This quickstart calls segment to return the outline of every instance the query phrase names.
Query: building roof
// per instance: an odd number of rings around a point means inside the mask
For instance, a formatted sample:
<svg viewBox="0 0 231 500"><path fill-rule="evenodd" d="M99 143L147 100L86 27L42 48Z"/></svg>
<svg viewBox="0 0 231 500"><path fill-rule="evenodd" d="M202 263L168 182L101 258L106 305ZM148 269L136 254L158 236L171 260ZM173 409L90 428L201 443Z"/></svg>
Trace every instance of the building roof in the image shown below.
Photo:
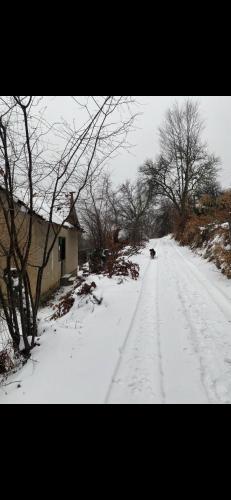
<svg viewBox="0 0 231 500"><path fill-rule="evenodd" d="M52 217L52 223L59 225L63 225L63 227L68 228L74 228L82 232L83 230L80 226L77 215L74 205L70 211L71 203L72 205L73 197L69 193L65 193L58 203L55 204ZM49 223L50 213L50 207L49 200L44 196L35 193L33 199L33 214L37 216L43 220ZM28 191L19 188L14 196L14 201L20 208L21 212L29 213L29 196ZM0 185L0 190L5 193L5 188ZM66 222L63 224L64 220Z"/></svg>

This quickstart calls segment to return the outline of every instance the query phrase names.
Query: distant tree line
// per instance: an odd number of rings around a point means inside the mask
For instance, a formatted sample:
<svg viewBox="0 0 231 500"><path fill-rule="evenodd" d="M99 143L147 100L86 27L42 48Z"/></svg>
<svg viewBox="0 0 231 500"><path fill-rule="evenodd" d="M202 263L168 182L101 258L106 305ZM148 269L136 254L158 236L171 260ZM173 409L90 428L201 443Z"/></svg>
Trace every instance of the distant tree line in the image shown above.
<svg viewBox="0 0 231 500"><path fill-rule="evenodd" d="M99 182L92 183L80 205L80 212L92 246L98 247L107 246L108 239L121 236L131 244L135 245L146 239L154 237L160 237L171 232L174 219L178 219L183 228L190 213L197 210L199 200L205 195L215 200L223 192L218 182L219 160L215 155L210 153L208 146L203 138L204 125L200 115L199 104L191 100L186 100L182 106L176 103L168 110L163 124L159 129L160 151L155 160L150 159L146 160L139 170L138 180L134 182L128 180L114 190L109 175L101 177Z"/></svg>

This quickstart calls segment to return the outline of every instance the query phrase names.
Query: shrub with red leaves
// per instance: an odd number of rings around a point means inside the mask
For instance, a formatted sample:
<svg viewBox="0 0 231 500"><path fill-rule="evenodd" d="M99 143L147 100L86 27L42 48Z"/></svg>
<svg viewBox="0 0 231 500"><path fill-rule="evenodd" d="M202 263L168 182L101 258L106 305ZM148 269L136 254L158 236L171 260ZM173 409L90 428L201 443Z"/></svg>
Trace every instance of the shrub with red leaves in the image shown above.
<svg viewBox="0 0 231 500"><path fill-rule="evenodd" d="M139 268L138 264L136 264L128 260L126 260L122 257L123 258L115 259L112 258L108 260L106 269L106 273L110 278L113 276L119 276L130 277L135 280L138 279L139 275Z"/></svg>
<svg viewBox="0 0 231 500"><path fill-rule="evenodd" d="M77 295L81 296L91 294L93 290L94 289L96 288L96 284L93 282L90 284L84 283L84 284L79 291Z"/></svg>
<svg viewBox="0 0 231 500"><path fill-rule="evenodd" d="M55 314L51 317L51 320L55 320L62 317L68 313L72 307L74 303L75 300L73 296L72 292L70 292L66 294L59 303L60 304L55 305L54 308L56 310Z"/></svg>

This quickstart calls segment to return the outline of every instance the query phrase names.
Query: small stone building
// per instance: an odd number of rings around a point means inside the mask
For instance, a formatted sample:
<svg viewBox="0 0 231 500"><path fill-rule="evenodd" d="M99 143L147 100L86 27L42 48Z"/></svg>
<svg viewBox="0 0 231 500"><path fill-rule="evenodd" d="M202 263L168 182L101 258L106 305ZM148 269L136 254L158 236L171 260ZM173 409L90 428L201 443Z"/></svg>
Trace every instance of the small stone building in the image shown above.
<svg viewBox="0 0 231 500"><path fill-rule="evenodd" d="M46 297L55 289L59 287L62 277L68 274L76 274L78 267L78 237L81 230L75 208L71 209L67 216L67 212L72 204L73 199L71 195L68 195L60 211L53 214L50 238L51 243L53 240L53 230L57 232L65 219L66 221L60 232L53 248L47 265L44 271L42 286L42 298ZM48 215L50 211L44 200L40 205L36 202L37 208L33 213L32 240L31 248L29 256L29 265L27 269L29 274L31 287L33 295L35 294L38 267L41 263L49 219ZM0 283L3 287L3 281L2 279L6 265L6 258L4 250L7 246L8 235L5 218L3 212L3 208L6 201L4 188L0 187ZM29 217L28 214L28 206L21 200L15 197L15 204L16 222L21 245L25 244Z"/></svg>

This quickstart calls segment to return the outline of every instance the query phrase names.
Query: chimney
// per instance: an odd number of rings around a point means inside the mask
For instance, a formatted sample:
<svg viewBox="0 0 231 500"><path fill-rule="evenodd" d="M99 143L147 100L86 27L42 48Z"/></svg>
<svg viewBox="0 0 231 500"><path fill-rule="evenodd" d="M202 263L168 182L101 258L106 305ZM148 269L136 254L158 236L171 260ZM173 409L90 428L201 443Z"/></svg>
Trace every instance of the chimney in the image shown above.
<svg viewBox="0 0 231 500"><path fill-rule="evenodd" d="M71 210L74 205L74 196L75 192L71 192L69 193L70 197L70 212Z"/></svg>
<svg viewBox="0 0 231 500"><path fill-rule="evenodd" d="M75 207L74 200L74 196L75 192L71 192L69 193L70 197L70 210L69 215L67 219L68 222L77 228L80 228L78 219Z"/></svg>

